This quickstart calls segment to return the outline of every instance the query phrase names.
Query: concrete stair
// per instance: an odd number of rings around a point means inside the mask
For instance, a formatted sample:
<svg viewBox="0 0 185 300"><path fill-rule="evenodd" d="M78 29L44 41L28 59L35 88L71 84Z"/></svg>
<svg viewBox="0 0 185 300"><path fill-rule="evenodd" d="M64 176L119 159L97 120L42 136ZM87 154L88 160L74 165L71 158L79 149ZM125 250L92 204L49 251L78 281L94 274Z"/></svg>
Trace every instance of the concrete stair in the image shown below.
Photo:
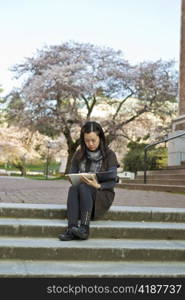
<svg viewBox="0 0 185 300"><path fill-rule="evenodd" d="M148 183L144 184L144 172L138 172L134 180L125 179L121 179L119 184L117 186L121 188L132 189L148 190L159 191L171 192L180 193L185 193L185 165L180 165L182 166L171 166L165 169L149 171L147 171L147 182Z"/></svg>
<svg viewBox="0 0 185 300"><path fill-rule="evenodd" d="M185 209L145 207L124 207L114 206L106 214L102 220L91 222L90 238L84 241L76 240L65 242L58 240L58 234L65 230L67 222L65 218L66 214L66 205L33 204L0 203L0 277L133 277L185 277Z"/></svg>

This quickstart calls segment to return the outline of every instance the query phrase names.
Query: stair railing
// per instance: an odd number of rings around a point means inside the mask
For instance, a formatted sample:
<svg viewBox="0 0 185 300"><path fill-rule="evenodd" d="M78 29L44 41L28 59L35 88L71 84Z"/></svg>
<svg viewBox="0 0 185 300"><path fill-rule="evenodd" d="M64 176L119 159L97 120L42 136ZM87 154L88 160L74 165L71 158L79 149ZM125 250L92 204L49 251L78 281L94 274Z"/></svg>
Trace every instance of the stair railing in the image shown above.
<svg viewBox="0 0 185 300"><path fill-rule="evenodd" d="M144 182L146 185L147 181L147 153L148 149L161 143L165 143L169 141L170 140L175 139L184 135L185 135L185 131L184 133L179 134L172 137L167 138L163 138L162 140L152 143L144 147Z"/></svg>

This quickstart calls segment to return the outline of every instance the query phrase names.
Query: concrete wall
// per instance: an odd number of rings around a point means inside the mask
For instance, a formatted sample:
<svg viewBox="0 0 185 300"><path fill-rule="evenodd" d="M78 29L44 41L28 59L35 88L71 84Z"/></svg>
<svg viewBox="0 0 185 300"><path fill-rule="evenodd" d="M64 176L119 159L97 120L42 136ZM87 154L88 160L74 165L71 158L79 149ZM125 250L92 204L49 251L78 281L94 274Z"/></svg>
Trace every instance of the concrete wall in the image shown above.
<svg viewBox="0 0 185 300"><path fill-rule="evenodd" d="M181 165L181 161L185 161L185 136L181 136L183 137L178 138L168 141L168 166L172 166ZM169 133L168 137L172 137L176 135L180 134L184 132L185 134L185 131L181 130L180 130L173 132Z"/></svg>

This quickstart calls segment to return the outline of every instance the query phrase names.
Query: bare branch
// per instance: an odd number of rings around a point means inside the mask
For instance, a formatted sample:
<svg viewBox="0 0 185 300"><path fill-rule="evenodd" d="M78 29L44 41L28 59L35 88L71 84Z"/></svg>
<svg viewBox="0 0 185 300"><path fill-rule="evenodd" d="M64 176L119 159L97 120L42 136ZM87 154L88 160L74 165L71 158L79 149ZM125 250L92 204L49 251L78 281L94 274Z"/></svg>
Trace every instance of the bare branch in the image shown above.
<svg viewBox="0 0 185 300"><path fill-rule="evenodd" d="M88 101L86 97L82 94L81 95L81 96L85 102L88 112L89 112L90 109Z"/></svg>
<svg viewBox="0 0 185 300"><path fill-rule="evenodd" d="M131 93L122 100L119 105L114 115L113 116L113 120L115 120L118 114L121 109L122 105L126 102L127 99L131 97L134 93L133 91L132 93Z"/></svg>
<svg viewBox="0 0 185 300"><path fill-rule="evenodd" d="M120 124L122 126L127 124L133 121L144 113L148 111L148 108L146 104L144 107L145 108L140 109L142 110L137 111L137 113L135 115L128 119L124 121Z"/></svg>
<svg viewBox="0 0 185 300"><path fill-rule="evenodd" d="M96 98L97 97L93 96L93 100L88 112L87 116L87 120L89 118L91 114L96 103Z"/></svg>

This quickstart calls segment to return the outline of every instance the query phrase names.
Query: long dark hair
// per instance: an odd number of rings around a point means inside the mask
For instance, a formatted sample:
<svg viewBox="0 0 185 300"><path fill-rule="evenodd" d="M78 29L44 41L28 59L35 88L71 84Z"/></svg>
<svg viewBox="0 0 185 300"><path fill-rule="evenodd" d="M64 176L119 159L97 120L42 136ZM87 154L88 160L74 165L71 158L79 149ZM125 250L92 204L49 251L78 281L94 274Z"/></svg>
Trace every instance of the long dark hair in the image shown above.
<svg viewBox="0 0 185 300"><path fill-rule="evenodd" d="M103 157L107 156L106 155L107 146L105 137L104 132L100 124L94 121L88 121L82 126L80 134L80 146L79 155L79 159L83 159L85 155L86 150L86 146L84 140L84 134L87 133L94 132L98 135L100 139L100 143L99 148L101 152Z"/></svg>

